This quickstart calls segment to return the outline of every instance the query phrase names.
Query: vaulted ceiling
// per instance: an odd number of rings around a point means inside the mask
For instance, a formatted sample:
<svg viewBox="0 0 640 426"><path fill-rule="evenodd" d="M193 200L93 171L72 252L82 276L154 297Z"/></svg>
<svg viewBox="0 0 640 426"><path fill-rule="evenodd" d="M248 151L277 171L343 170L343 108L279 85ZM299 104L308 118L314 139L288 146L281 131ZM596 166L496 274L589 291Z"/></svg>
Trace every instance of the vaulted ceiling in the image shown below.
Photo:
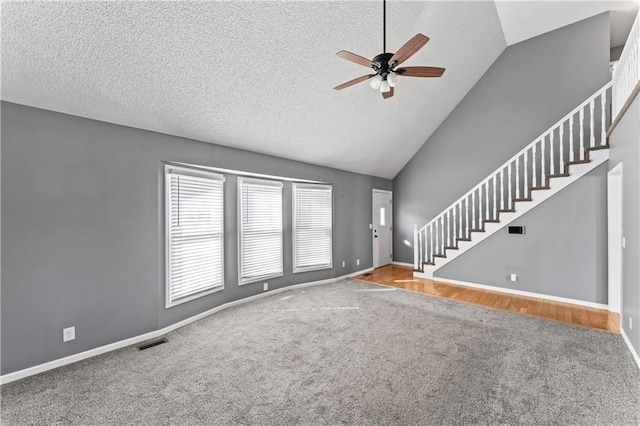
<svg viewBox="0 0 640 426"><path fill-rule="evenodd" d="M371 58L382 51L382 2L44 2L4 3L2 9L2 99L17 103L331 167L390 178L395 176L507 46L496 3L489 1L387 2L387 50L394 51L419 31L432 40L404 65L445 66L447 70L441 79L402 78L397 87L395 97L385 100L365 83L337 92L332 87L366 73L370 70L335 57L335 53L343 49Z"/></svg>

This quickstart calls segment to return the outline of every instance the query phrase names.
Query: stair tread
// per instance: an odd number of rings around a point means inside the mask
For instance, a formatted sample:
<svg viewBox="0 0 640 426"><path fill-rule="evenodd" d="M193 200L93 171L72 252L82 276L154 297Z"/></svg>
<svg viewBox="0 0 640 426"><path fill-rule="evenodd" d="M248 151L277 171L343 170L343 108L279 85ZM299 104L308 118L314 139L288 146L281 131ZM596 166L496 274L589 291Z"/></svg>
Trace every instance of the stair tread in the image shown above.
<svg viewBox="0 0 640 426"><path fill-rule="evenodd" d="M592 160L588 159L586 159L584 160L571 161L565 164L570 165L584 164L588 163Z"/></svg>
<svg viewBox="0 0 640 426"><path fill-rule="evenodd" d="M610 147L608 143L605 145L600 145L593 147L591 147L587 148L587 151L593 151L598 150L609 149Z"/></svg>

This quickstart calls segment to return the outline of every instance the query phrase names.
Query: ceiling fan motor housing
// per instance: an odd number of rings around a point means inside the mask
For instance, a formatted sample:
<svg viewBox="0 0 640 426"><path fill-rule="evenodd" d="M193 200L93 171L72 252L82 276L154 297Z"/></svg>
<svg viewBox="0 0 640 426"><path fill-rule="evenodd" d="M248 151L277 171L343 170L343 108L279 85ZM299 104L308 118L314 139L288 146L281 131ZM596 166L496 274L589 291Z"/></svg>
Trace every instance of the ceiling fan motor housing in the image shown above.
<svg viewBox="0 0 640 426"><path fill-rule="evenodd" d="M375 73L379 75L384 79L386 79L388 75L392 70L390 66L389 62L394 55L393 53L383 53L376 56L371 61L377 64L381 65L377 68L371 67L377 72Z"/></svg>

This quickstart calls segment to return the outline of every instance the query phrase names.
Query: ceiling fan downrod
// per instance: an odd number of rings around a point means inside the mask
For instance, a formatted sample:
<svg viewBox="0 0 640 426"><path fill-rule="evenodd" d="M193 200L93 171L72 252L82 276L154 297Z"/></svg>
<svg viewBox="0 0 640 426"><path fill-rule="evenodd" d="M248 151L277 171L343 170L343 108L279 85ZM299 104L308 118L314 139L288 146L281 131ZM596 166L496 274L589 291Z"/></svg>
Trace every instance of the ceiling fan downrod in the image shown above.
<svg viewBox="0 0 640 426"><path fill-rule="evenodd" d="M383 53L386 53L386 0L383 0Z"/></svg>

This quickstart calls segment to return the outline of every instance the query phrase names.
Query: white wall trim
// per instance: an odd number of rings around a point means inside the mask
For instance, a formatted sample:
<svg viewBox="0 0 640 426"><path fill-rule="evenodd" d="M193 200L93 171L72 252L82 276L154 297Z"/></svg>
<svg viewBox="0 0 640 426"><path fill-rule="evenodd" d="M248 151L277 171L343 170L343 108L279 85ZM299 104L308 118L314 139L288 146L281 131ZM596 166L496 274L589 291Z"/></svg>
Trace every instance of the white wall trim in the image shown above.
<svg viewBox="0 0 640 426"><path fill-rule="evenodd" d="M550 300L560 302L584 306L599 309L608 310L608 305L604 304L560 297L544 294L530 292L519 290L479 284L438 277L432 278L432 281L441 282L470 287L505 293Z"/></svg>
<svg viewBox="0 0 640 426"><path fill-rule="evenodd" d="M368 268L363 270L337 277L328 279L292 285L264 292L248 297L230 302L224 304L193 316L163 328L92 349L17 371L0 376L0 385L6 384L21 379L106 353L152 339L154 339L199 320L226 309L283 292L317 285L333 283L341 280L359 275L373 270L373 268Z"/></svg>
<svg viewBox="0 0 640 426"><path fill-rule="evenodd" d="M622 326L620 329L621 334L637 365L640 370L640 357L633 347L630 341L623 328Z"/></svg>
<svg viewBox="0 0 640 426"><path fill-rule="evenodd" d="M393 261L392 264L395 265L411 267L413 270L414 265L411 263L401 262L397 261Z"/></svg>

